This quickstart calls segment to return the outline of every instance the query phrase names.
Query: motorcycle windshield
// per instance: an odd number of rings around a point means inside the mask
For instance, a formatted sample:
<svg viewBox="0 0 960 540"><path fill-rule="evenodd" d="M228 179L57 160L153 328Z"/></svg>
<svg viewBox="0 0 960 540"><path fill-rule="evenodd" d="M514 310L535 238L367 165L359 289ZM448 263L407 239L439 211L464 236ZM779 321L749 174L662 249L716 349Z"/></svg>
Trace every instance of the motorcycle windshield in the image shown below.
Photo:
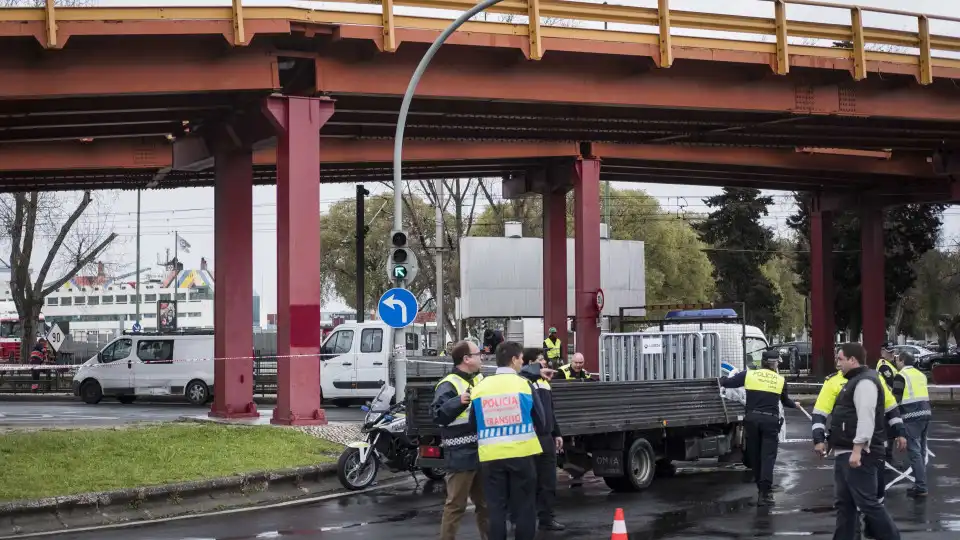
<svg viewBox="0 0 960 540"><path fill-rule="evenodd" d="M370 413L381 413L389 410L391 402L395 394L395 389L388 384L383 386L378 394L371 403L370 408Z"/></svg>

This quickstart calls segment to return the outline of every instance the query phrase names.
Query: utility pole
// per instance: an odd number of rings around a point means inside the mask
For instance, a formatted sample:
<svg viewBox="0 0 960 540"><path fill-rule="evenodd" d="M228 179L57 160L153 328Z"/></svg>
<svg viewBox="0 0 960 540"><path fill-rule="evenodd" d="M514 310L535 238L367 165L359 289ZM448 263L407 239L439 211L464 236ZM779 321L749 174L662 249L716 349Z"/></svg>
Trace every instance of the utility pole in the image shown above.
<svg viewBox="0 0 960 540"><path fill-rule="evenodd" d="M135 324L140 324L141 314L140 282L141 278L141 222L141 189L137 189L137 223L136 228L137 230L136 245L136 317Z"/></svg>
<svg viewBox="0 0 960 540"><path fill-rule="evenodd" d="M367 228L365 224L365 197L370 192L361 184L357 184L356 189L356 270L357 274L356 285L356 319L358 323L364 322L365 296L365 237L367 233Z"/></svg>
<svg viewBox="0 0 960 540"><path fill-rule="evenodd" d="M435 250L434 254L436 273L436 292L435 301L436 305L437 343L437 348L438 352L445 347L445 336L443 290L443 255L442 250L444 245L443 238L443 216L442 203L444 188L443 180L439 179L435 180L436 204L435 214L436 222L435 239L434 246Z"/></svg>

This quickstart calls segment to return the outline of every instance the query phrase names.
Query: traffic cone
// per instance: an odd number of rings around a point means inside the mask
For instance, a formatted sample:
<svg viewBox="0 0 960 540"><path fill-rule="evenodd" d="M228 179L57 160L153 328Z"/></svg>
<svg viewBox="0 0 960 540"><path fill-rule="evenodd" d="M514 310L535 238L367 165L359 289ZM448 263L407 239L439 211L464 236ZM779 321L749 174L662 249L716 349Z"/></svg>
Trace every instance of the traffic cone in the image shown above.
<svg viewBox="0 0 960 540"><path fill-rule="evenodd" d="M615 519L613 524L611 540L628 540L628 536L622 508L617 508L615 514Z"/></svg>

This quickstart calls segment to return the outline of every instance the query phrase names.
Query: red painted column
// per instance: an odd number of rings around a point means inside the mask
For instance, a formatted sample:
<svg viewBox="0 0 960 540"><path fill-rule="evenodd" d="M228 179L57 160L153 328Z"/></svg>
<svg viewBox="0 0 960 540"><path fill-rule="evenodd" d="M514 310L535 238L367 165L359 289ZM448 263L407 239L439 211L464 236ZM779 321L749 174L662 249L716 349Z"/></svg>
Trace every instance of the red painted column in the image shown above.
<svg viewBox="0 0 960 540"><path fill-rule="evenodd" d="M259 416L253 397L252 320L253 247L252 226L253 159L251 150L218 151L215 155L215 304L215 357L214 400L209 416L223 418L247 418Z"/></svg>
<svg viewBox="0 0 960 540"><path fill-rule="evenodd" d="M881 348L885 339L885 328L886 324L885 313L886 308L884 271L885 261L883 222L883 211L881 207L871 205L861 207L861 298L863 337L863 344L867 350L869 365L874 366L879 358Z"/></svg>
<svg viewBox="0 0 960 540"><path fill-rule="evenodd" d="M601 285L600 258L600 159L580 159L575 163L573 179L575 198L575 310L577 350L584 355L585 369L595 373L599 371L599 343L600 329L597 325L599 313L596 307L596 294Z"/></svg>
<svg viewBox="0 0 960 540"><path fill-rule="evenodd" d="M811 278L811 289L810 296L812 327L812 370L814 375L822 377L835 369L835 338L836 328L834 312L835 306L832 251L833 247L833 213L819 209L819 199L815 198L815 203L811 216L810 246Z"/></svg>
<svg viewBox="0 0 960 540"><path fill-rule="evenodd" d="M333 102L327 99L271 96L265 102L265 111L276 127L278 134L277 165L277 231L278 259L277 263L278 389L277 405L270 423L286 425L309 425L326 424L326 419L321 404L319 349L321 344L321 311L319 203L320 191L319 130L333 114Z"/></svg>
<svg viewBox="0 0 960 540"><path fill-rule="evenodd" d="M545 338L550 327L556 327L558 337L563 345L562 358L568 362L567 301L567 242L566 219L566 197L565 188L561 188L556 191L549 191L543 195L543 307Z"/></svg>

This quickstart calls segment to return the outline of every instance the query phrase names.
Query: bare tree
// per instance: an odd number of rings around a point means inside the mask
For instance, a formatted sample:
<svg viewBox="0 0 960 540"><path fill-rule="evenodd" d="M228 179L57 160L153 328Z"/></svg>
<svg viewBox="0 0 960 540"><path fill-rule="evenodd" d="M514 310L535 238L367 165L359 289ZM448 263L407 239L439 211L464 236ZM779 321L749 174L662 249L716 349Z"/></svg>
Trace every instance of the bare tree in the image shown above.
<svg viewBox="0 0 960 540"><path fill-rule="evenodd" d="M91 191L84 192L76 207L68 214L62 196L34 191L0 197L0 223L7 234L11 245L8 265L11 273L10 282L11 294L22 325L21 361L26 362L33 341L37 333L37 324L46 297L55 291L89 265L96 261L117 237L116 233L107 232L108 227L102 219L80 220L93 201ZM38 239L50 239L49 247L37 274L31 277L31 264ZM60 276L48 282L50 272Z"/></svg>

